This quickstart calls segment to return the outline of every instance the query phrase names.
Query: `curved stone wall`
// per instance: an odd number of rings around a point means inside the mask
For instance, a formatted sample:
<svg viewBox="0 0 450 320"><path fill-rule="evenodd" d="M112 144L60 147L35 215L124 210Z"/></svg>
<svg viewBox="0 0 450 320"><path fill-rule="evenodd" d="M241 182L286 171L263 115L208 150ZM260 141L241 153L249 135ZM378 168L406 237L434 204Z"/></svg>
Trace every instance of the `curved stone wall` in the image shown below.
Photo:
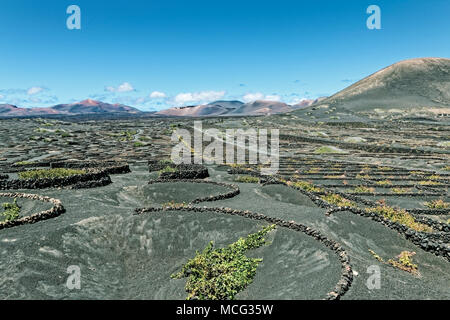
<svg viewBox="0 0 450 320"><path fill-rule="evenodd" d="M201 213L208 212L213 212L230 215L236 215L255 220L262 220L272 224L298 232L302 232L320 242L334 252L337 256L341 264L341 276L333 291L329 292L325 298L325 299L332 300L338 299L344 295L351 286L353 279L353 273L348 255L341 245L335 241L330 239L323 235L318 231L306 226L292 221L290 222L279 219L266 216L265 215L248 211L236 210L222 207L218 208L198 207L190 206L188 207L168 207L162 208L158 207L144 208L135 210L136 214L140 214L163 211L176 211L197 212Z"/></svg>
<svg viewBox="0 0 450 320"><path fill-rule="evenodd" d="M44 196L37 195L33 194L19 193L0 193L0 197L19 198L24 198L32 200L47 202L54 204L51 209L47 210L27 216L11 221L6 221L0 222L0 230L3 229L21 225L26 224L30 224L56 217L65 212L65 209L62 204L60 200Z"/></svg>

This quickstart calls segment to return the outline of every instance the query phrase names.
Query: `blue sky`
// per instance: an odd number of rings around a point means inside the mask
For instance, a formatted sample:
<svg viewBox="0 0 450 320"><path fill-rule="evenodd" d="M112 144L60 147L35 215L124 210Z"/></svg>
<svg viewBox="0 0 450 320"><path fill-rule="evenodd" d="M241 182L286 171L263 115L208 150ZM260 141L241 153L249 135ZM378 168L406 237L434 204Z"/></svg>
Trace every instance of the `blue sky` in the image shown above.
<svg viewBox="0 0 450 320"><path fill-rule="evenodd" d="M335 93L356 81L384 67L401 60L418 57L450 57L450 0L333 1L319 0L312 1L194 0L187 1L85 0L40 0L2 0L0 6L0 103L10 103L25 107L40 107L77 101L89 98L112 103L123 103L145 110L161 109L173 106L203 103L218 99L277 99L289 103L305 98L314 98ZM381 30L370 30L366 27L367 7L376 3L381 9ZM67 7L74 4L81 8L81 30L68 30L66 26Z"/></svg>

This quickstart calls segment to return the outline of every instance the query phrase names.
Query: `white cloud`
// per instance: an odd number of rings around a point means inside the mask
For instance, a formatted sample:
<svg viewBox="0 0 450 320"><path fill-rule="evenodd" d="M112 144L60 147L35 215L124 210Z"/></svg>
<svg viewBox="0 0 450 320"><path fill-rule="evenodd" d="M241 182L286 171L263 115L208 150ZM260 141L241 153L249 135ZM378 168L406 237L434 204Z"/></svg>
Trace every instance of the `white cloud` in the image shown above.
<svg viewBox="0 0 450 320"><path fill-rule="evenodd" d="M281 101L281 97L278 95L272 94L274 95L264 95L263 93L257 92L255 93L248 93L242 97L243 101L247 103L250 102L252 102L258 100Z"/></svg>
<svg viewBox="0 0 450 320"><path fill-rule="evenodd" d="M280 101L281 99L282 98L278 95L266 95L265 100L274 101Z"/></svg>
<svg viewBox="0 0 450 320"><path fill-rule="evenodd" d="M0 95L0 99L3 99L5 97L2 95Z"/></svg>
<svg viewBox="0 0 450 320"><path fill-rule="evenodd" d="M27 92L28 95L34 95L39 93L43 91L45 89L41 87L32 87L28 89Z"/></svg>
<svg viewBox="0 0 450 320"><path fill-rule="evenodd" d="M205 103L220 99L221 98L225 95L225 91L202 91L204 92L190 93L182 93L178 94L175 98L175 102L178 104L183 104L195 102L200 103Z"/></svg>
<svg viewBox="0 0 450 320"><path fill-rule="evenodd" d="M110 86L106 87L105 90L111 92L128 92L133 91L135 90L131 84L127 82L124 82L116 88L117 87Z"/></svg>
<svg viewBox="0 0 450 320"><path fill-rule="evenodd" d="M302 97L295 97L287 104L293 105L299 103L304 100L306 100L306 98Z"/></svg>
<svg viewBox="0 0 450 320"><path fill-rule="evenodd" d="M265 97L264 96L263 94L258 92L259 93L247 93L247 94L243 96L243 101L246 102L252 102L256 100L261 100Z"/></svg>
<svg viewBox="0 0 450 320"><path fill-rule="evenodd" d="M155 91L150 94L150 98L155 99L161 98L165 98L166 96L166 94L162 92Z"/></svg>

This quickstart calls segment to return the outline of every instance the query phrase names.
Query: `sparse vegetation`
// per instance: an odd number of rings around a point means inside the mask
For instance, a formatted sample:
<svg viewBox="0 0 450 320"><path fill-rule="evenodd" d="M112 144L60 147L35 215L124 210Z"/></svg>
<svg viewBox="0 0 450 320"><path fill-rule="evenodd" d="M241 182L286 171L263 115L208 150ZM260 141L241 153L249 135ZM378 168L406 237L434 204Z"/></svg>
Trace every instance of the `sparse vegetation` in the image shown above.
<svg viewBox="0 0 450 320"><path fill-rule="evenodd" d="M398 194L402 194L409 193L411 192L411 188L393 188L391 189L392 193Z"/></svg>
<svg viewBox="0 0 450 320"><path fill-rule="evenodd" d="M329 203L330 204L340 207L356 207L356 203L341 196L336 194L328 194L321 196L321 199Z"/></svg>
<svg viewBox="0 0 450 320"><path fill-rule="evenodd" d="M431 209L445 209L450 208L450 203L448 203L441 199L436 199L438 200L434 200L427 202L425 202L424 205Z"/></svg>
<svg viewBox="0 0 450 320"><path fill-rule="evenodd" d="M421 185L427 186L434 185L439 185L440 183L436 181L428 180L421 180L423 181L419 181L418 184Z"/></svg>
<svg viewBox="0 0 450 320"><path fill-rule="evenodd" d="M345 151L336 147L330 146L324 146L315 150L314 153L319 154L335 153L342 154L346 153Z"/></svg>
<svg viewBox="0 0 450 320"><path fill-rule="evenodd" d="M132 141L137 133L137 131L133 130L128 130L120 132L118 140L122 142L123 141Z"/></svg>
<svg viewBox="0 0 450 320"><path fill-rule="evenodd" d="M176 168L173 167L168 165L168 166L165 167L158 172L160 173L171 172L175 172L177 171Z"/></svg>
<svg viewBox="0 0 450 320"><path fill-rule="evenodd" d="M341 174L343 175L328 175L324 176L324 178L329 179L337 179L346 178L345 174Z"/></svg>
<svg viewBox="0 0 450 320"><path fill-rule="evenodd" d="M56 168L54 169L43 169L24 171L18 173L19 179L25 180L32 179L59 178L77 175L84 174L87 172L85 170L77 169Z"/></svg>
<svg viewBox="0 0 450 320"><path fill-rule="evenodd" d="M170 165L174 163L169 159L162 159L161 161L160 159L158 163L162 165Z"/></svg>
<svg viewBox="0 0 450 320"><path fill-rule="evenodd" d="M380 205L374 208L366 208L365 210L370 213L376 213L393 222L396 222L406 226L414 230L424 232L433 232L432 228L427 225L417 222L412 215L411 215L403 209L397 209L387 206L385 203L384 205Z"/></svg>
<svg viewBox="0 0 450 320"><path fill-rule="evenodd" d="M292 186L308 192L318 193L319 192L323 192L323 189L312 184L312 183L305 181L298 181L292 182L290 181L286 183L290 186Z"/></svg>
<svg viewBox="0 0 450 320"><path fill-rule="evenodd" d="M188 207L188 204L185 202L178 203L173 200L162 204L161 206L165 209L174 208L181 208Z"/></svg>
<svg viewBox="0 0 450 320"><path fill-rule="evenodd" d="M377 181L376 184L381 186L385 186L392 185L392 182L389 180L380 180L382 181Z"/></svg>
<svg viewBox="0 0 450 320"><path fill-rule="evenodd" d="M32 161L31 161L21 161L14 163L14 166L21 166L32 165L36 163Z"/></svg>
<svg viewBox="0 0 450 320"><path fill-rule="evenodd" d="M14 203L3 203L2 206L4 210L2 213L3 219L3 221L11 221L15 220L19 217L20 213L20 208L17 204L17 199L15 198L13 202Z"/></svg>
<svg viewBox="0 0 450 320"><path fill-rule="evenodd" d="M170 275L174 279L188 278L185 288L188 293L187 300L195 299L204 300L233 300L237 294L252 283L258 266L262 261L262 259L254 258L249 258L244 254L250 250L255 249L267 244L265 237L269 232L275 229L276 225L271 225L264 228L258 232L247 236L224 248L219 248L215 249L212 240L202 252L197 252L195 257L187 262L182 268L180 272Z"/></svg>
<svg viewBox="0 0 450 320"><path fill-rule="evenodd" d="M369 252L380 262L385 264L390 265L395 268L408 272L415 275L419 275L418 266L412 262L412 257L417 253L413 252L407 251L402 251L396 258L396 260L390 258L387 262L372 250L369 249Z"/></svg>
<svg viewBox="0 0 450 320"><path fill-rule="evenodd" d="M358 186L351 190L350 191L350 192L355 193L375 193L375 189L371 187L362 186Z"/></svg>

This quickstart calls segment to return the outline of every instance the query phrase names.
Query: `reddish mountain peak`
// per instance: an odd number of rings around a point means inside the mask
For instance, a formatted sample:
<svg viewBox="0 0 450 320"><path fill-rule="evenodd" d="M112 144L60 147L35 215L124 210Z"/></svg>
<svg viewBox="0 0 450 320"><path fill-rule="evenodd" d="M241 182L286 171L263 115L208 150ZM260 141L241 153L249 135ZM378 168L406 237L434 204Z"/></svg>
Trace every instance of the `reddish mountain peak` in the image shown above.
<svg viewBox="0 0 450 320"><path fill-rule="evenodd" d="M90 99L87 99L82 101L81 101L76 104L79 104L89 106L96 106L100 104L100 103L101 102Z"/></svg>

